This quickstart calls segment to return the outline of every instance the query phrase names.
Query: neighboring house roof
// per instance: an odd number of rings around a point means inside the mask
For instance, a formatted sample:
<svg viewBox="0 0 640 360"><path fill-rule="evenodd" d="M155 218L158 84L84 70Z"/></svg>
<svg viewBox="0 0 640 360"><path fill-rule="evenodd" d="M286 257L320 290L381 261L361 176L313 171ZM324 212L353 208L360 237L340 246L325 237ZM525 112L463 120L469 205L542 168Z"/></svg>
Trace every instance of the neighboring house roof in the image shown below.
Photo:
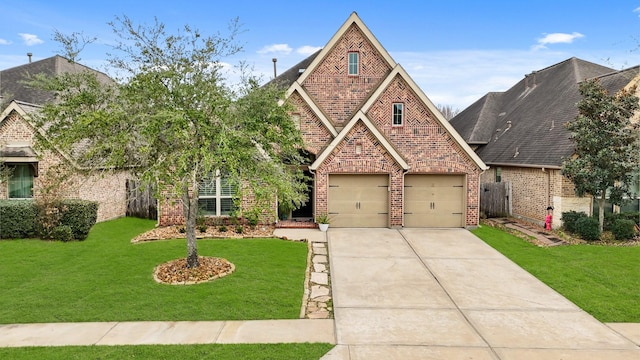
<svg viewBox="0 0 640 360"><path fill-rule="evenodd" d="M579 83L584 80L614 73L613 69L573 57L564 61L527 75L509 90L499 93L489 93L450 120L450 123L462 136L468 144L479 146L475 151L487 165L511 165L515 166L561 168L562 159L572 155L574 146L564 125L568 121L573 120L577 114L576 103L580 100ZM610 78L600 80L615 92L625 85L621 75L610 75Z"/></svg>
<svg viewBox="0 0 640 360"><path fill-rule="evenodd" d="M311 55L290 68L273 79L265 84L268 85L274 83L282 86L286 88L292 85L300 76L317 56L321 51L320 49Z"/></svg>
<svg viewBox="0 0 640 360"><path fill-rule="evenodd" d="M94 71L102 81L108 82L113 81L105 74L75 62L71 62L65 58L58 55L0 71L0 96L3 96L5 103L16 100L34 104L43 104L53 99L53 94L42 90L34 89L23 83L31 76L42 73L49 75L59 75L65 73L77 73L83 71Z"/></svg>

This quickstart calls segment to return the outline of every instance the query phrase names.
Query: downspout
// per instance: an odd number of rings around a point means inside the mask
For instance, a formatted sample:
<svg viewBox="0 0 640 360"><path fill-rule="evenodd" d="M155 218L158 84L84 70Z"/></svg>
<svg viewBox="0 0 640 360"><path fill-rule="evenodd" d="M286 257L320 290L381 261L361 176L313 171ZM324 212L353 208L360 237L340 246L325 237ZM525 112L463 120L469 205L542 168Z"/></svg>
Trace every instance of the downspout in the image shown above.
<svg viewBox="0 0 640 360"><path fill-rule="evenodd" d="M308 168L308 171L312 174L313 178L313 190L311 196L313 196L313 220L315 223L316 215L316 208L317 204L316 193L316 176L315 171Z"/></svg>
<svg viewBox="0 0 640 360"><path fill-rule="evenodd" d="M405 211L404 213L406 199L405 198L405 185L404 187L405 180L405 176L408 172L409 170L408 169L403 171L402 176L401 186L402 192L401 197L402 198L401 205L402 203L401 212L401 219L402 217L401 225L403 229L405 226L404 219L405 221Z"/></svg>

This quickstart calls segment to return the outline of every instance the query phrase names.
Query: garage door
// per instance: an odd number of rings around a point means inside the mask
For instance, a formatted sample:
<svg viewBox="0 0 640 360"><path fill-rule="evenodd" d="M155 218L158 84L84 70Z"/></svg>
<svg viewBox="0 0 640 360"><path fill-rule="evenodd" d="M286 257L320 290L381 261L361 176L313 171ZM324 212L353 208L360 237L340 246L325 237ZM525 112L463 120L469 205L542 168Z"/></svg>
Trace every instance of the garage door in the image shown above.
<svg viewBox="0 0 640 360"><path fill-rule="evenodd" d="M464 227L464 188L465 177L461 175L405 175L404 202L404 227Z"/></svg>
<svg viewBox="0 0 640 360"><path fill-rule="evenodd" d="M331 227L388 227L388 200L389 196L388 191L388 175L329 175L328 205L331 222Z"/></svg>

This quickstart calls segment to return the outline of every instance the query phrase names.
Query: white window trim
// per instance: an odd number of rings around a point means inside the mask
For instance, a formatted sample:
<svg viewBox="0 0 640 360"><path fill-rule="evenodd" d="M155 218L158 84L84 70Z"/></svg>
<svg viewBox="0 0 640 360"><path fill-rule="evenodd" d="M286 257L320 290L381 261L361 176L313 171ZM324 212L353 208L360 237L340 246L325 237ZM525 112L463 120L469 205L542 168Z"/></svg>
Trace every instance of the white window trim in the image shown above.
<svg viewBox="0 0 640 360"><path fill-rule="evenodd" d="M216 199L216 207L215 214L206 214L206 216L229 216L229 214L223 214L221 209L222 199L233 199L234 194L228 195L222 195L222 177L219 171L216 171L215 178L215 183L216 195L203 195L199 192L198 200L203 199Z"/></svg>
<svg viewBox="0 0 640 360"><path fill-rule="evenodd" d="M396 127L400 127L404 126L405 111L405 107L404 103L400 102L396 102L392 103L392 126ZM396 105L401 105L400 123L398 124L395 123L395 118L396 114L395 113Z"/></svg>
<svg viewBox="0 0 640 360"><path fill-rule="evenodd" d="M351 76L357 76L359 75L360 63L360 56L359 52L354 51L350 51L349 53L348 51L348 75ZM356 55L355 61L356 59L355 66L355 73L352 73L351 70L352 66L351 57L352 53Z"/></svg>

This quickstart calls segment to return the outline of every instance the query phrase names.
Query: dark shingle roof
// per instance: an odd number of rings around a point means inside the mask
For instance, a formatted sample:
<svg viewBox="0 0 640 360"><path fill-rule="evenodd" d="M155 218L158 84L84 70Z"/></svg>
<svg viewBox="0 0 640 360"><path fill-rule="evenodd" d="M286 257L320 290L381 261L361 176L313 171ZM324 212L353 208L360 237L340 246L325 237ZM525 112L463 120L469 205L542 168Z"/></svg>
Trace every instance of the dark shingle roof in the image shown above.
<svg viewBox="0 0 640 360"><path fill-rule="evenodd" d="M83 71L91 71L96 72L102 81L112 81L107 75L85 66L77 63L71 62L60 56L57 55L52 57L0 71L0 95L5 96L4 101L8 103L13 100L18 100L34 104L43 104L53 99L53 95L48 92L31 88L22 82L26 80L31 76L41 73L49 75L57 75L65 73L75 73Z"/></svg>
<svg viewBox="0 0 640 360"><path fill-rule="evenodd" d="M611 94L616 92L623 88L631 82L634 78L640 74L640 65L638 65L633 67L607 74L597 77L601 85Z"/></svg>
<svg viewBox="0 0 640 360"><path fill-rule="evenodd" d="M319 50L314 53L300 62L293 66L270 81L266 85L270 84L275 83L287 88L293 84L299 77L302 73L302 71L306 69L316 57L320 52L322 50Z"/></svg>
<svg viewBox="0 0 640 360"><path fill-rule="evenodd" d="M573 145L569 138L569 133L563 126L566 122L574 119L577 114L576 104L580 99L578 87L580 81L614 72L613 69L579 59L574 57L530 74L504 93L489 93L452 119L451 123L469 144L480 145L476 151L483 161L489 165L515 165L561 167L562 158L573 154Z"/></svg>

